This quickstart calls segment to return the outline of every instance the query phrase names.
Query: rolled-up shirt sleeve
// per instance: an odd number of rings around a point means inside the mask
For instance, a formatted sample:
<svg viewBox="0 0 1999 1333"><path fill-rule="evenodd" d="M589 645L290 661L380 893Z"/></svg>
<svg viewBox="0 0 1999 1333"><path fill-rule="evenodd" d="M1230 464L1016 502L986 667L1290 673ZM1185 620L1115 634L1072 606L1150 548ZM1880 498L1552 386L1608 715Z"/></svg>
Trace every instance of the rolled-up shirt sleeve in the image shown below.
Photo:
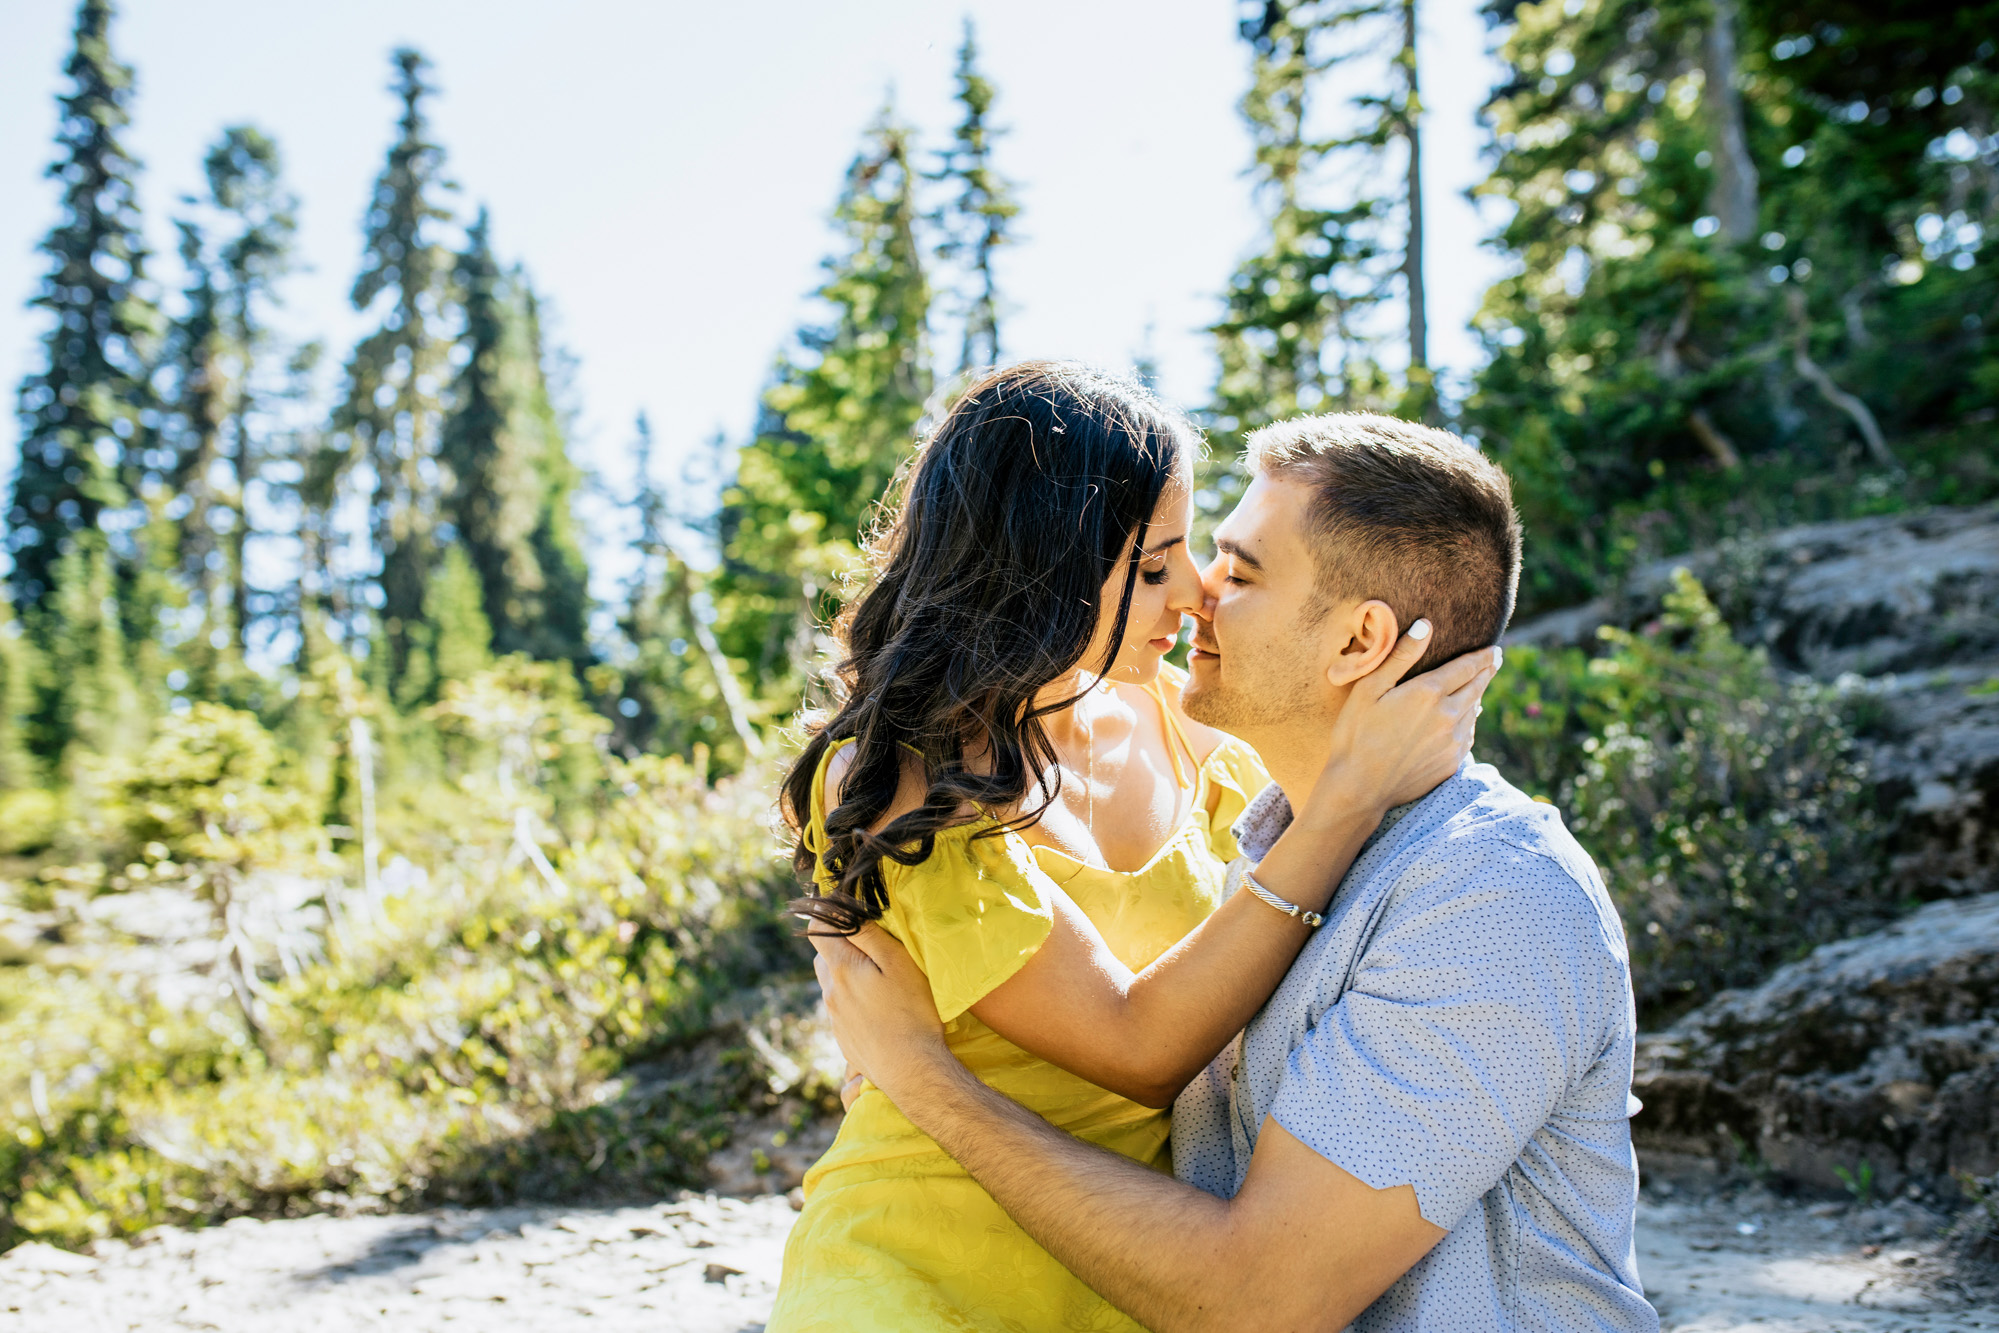
<svg viewBox="0 0 1999 1333"><path fill-rule="evenodd" d="M1607 1039L1610 991L1605 977L1620 962L1585 888L1559 863L1530 849L1512 848L1397 888L1345 991L1291 1050L1270 1115L1293 1136L1375 1189L1412 1184L1424 1219L1448 1231L1503 1177Z"/></svg>

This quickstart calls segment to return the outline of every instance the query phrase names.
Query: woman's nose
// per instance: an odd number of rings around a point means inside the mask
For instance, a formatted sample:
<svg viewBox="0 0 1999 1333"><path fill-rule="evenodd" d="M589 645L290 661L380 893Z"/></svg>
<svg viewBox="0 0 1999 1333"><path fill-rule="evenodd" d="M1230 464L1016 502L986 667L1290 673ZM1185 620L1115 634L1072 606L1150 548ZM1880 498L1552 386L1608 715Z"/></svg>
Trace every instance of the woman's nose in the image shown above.
<svg viewBox="0 0 1999 1333"><path fill-rule="evenodd" d="M1173 580L1171 593L1169 597L1169 609L1184 614L1199 614L1201 608L1207 599L1206 590L1197 574L1193 577Z"/></svg>

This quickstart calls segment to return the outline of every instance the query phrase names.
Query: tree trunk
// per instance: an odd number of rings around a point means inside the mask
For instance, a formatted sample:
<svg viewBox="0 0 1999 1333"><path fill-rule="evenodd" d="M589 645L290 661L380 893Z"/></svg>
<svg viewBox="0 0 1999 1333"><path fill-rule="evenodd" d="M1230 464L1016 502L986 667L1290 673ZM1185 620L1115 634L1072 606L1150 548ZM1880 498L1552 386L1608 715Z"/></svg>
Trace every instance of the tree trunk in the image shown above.
<svg viewBox="0 0 1999 1333"><path fill-rule="evenodd" d="M235 640L235 650L239 655L247 652L247 634L250 616L248 606L247 546L250 533L248 492L255 464L251 456L249 416L249 354L245 343L243 381L239 386L233 418L233 448L230 461L235 485L235 525L228 537L231 587L231 626Z"/></svg>
<svg viewBox="0 0 1999 1333"><path fill-rule="evenodd" d="M1409 309L1410 368L1417 371L1428 370L1426 299L1424 277L1424 233L1419 90L1417 46L1417 0L1403 0L1403 49L1401 56L1405 77L1404 128L1408 146L1407 183L1408 230L1403 265Z"/></svg>
<svg viewBox="0 0 1999 1333"><path fill-rule="evenodd" d="M1758 221L1759 177L1749 151L1739 86L1736 31L1739 15L1737 0L1712 0L1712 19L1705 36L1703 51L1704 95L1712 157L1713 184L1709 199L1709 211L1718 219L1722 236L1731 243L1741 244L1755 237Z"/></svg>
<svg viewBox="0 0 1999 1333"><path fill-rule="evenodd" d="M694 602L692 574L685 562L669 550L669 581L674 587L683 614L691 627L698 646L709 664L732 726L750 758L760 757L763 751L761 739L749 719L747 701L733 670L708 624L702 619Z"/></svg>
<svg viewBox="0 0 1999 1333"><path fill-rule="evenodd" d="M1794 287L1786 294L1788 307L1794 323L1793 365L1798 374L1814 387L1825 401L1848 416L1861 434L1870 456L1878 466L1899 472L1899 461L1887 444L1877 421L1863 400L1841 388L1809 354L1810 328L1804 294Z"/></svg>
<svg viewBox="0 0 1999 1333"><path fill-rule="evenodd" d="M1705 409L1695 409L1688 417L1691 430L1719 467L1726 470L1741 467L1741 459L1731 440L1716 426Z"/></svg>

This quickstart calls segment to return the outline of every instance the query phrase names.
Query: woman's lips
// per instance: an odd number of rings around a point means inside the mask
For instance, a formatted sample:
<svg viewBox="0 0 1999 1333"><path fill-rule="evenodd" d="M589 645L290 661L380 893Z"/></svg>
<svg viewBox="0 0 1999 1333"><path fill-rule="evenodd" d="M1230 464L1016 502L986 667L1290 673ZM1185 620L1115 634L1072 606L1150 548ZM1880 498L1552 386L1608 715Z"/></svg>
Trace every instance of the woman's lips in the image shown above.
<svg viewBox="0 0 1999 1333"><path fill-rule="evenodd" d="M1177 638L1163 636L1154 638L1148 641L1149 645L1156 651L1163 653L1172 650Z"/></svg>

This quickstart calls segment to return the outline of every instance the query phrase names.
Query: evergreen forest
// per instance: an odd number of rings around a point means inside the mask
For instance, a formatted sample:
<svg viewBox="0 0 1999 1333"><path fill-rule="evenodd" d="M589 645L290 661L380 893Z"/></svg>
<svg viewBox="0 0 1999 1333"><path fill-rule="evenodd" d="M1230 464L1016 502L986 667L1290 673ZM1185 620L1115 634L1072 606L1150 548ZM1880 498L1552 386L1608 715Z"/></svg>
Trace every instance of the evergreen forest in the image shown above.
<svg viewBox="0 0 1999 1333"><path fill-rule="evenodd" d="M300 220L281 144L251 123L220 127L201 164L205 192L168 208L176 254L149 250L144 182L125 140L139 105L110 0L81 0L48 165L36 364L19 385L0 618L0 1248L33 1238L73 1245L166 1222L525 1197L616 1196L699 1183L709 1155L747 1134L781 1140L836 1107L837 1062L811 1024L812 973L780 907L794 890L773 826L773 784L828 655L827 625L865 567L864 536L901 464L967 371L1020 358L995 257L1021 234L1004 90L965 25L952 124L916 128L889 106L857 135L809 320L774 354L752 433L669 465L641 416L620 587L593 580L564 350L550 339L534 274L452 190L424 54L391 52L379 173L361 211L350 298L369 330L349 347L288 340L277 331ZM1239 43L1259 236L1232 273L1216 273L1203 512L1232 504L1244 434L1295 413L1366 407L1451 426L1508 468L1529 533L1522 616L1584 602L1645 561L1791 523L1999 497L1999 269L1985 243L1999 221L1999 5L1779 0L1491 0L1484 13L1506 74L1483 109L1495 249L1509 262L1475 319L1484 361L1465 379L1432 368L1425 284L1422 89L1417 0L1268 0L1243 7ZM1670 1015L1850 927L1897 911L1866 870L1880 854L1844 703L1734 641L1702 586L1682 579L1659 624L1582 651L1511 654L1480 749L1569 816L1619 894L1648 1015ZM1761 776L1724 804L1699 779L1716 753ZM1669 878L1713 889L1659 898Z"/></svg>

